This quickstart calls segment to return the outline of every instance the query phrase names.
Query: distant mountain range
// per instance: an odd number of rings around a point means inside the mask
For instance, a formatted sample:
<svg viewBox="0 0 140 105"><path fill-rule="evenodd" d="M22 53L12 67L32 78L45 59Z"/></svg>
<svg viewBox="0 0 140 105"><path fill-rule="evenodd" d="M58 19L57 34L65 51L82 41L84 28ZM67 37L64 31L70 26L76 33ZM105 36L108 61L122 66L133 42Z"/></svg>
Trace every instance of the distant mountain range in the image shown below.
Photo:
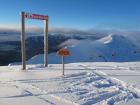
<svg viewBox="0 0 140 105"><path fill-rule="evenodd" d="M20 62L21 60L21 55L20 34L16 33L12 34L8 33L1 33L0 36L1 36L0 41L0 65L6 65L12 62ZM79 40L90 39L95 40L99 39L105 35L88 35L72 34L64 34L52 33L50 34L49 35L49 53L55 52L61 47L60 45L64 42L69 39L75 39ZM44 49L44 40L43 35L33 34L28 33L27 35L28 37L26 39L26 46L27 60L34 56L38 54L42 54Z"/></svg>
<svg viewBox="0 0 140 105"><path fill-rule="evenodd" d="M88 39L82 40L73 39L69 39L60 44L60 46L69 49L71 55L65 59L65 63L83 62L125 62L140 61L140 47L138 43L136 43L128 37L120 35L111 35L111 34L109 35L104 37L97 40ZM39 54L28 60L27 63L32 64L42 64L43 62L43 54ZM55 54L57 53L53 53L49 54L49 63L52 64L57 63L61 63L61 57L57 55Z"/></svg>

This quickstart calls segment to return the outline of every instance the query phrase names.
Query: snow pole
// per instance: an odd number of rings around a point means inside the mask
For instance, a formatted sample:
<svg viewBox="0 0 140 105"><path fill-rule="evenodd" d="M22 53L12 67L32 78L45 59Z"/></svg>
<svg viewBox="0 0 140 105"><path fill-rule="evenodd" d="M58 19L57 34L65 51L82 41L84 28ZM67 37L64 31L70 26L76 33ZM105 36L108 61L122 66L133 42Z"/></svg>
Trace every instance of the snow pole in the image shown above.
<svg viewBox="0 0 140 105"><path fill-rule="evenodd" d="M44 64L46 68L48 65L48 19L47 19L45 20L44 21Z"/></svg>
<svg viewBox="0 0 140 105"><path fill-rule="evenodd" d="M62 56L62 67L63 69L62 74L64 77L64 56Z"/></svg>
<svg viewBox="0 0 140 105"><path fill-rule="evenodd" d="M24 17L25 13L23 12L21 12L21 45L22 59L22 70L26 70L26 53L25 40L25 18Z"/></svg>

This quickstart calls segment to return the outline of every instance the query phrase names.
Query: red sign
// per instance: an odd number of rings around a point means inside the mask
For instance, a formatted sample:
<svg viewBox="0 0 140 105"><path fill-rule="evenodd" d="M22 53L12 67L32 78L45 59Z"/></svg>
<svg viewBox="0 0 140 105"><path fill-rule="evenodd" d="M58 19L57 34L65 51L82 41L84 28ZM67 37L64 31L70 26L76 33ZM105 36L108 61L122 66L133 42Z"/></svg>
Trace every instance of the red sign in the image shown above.
<svg viewBox="0 0 140 105"><path fill-rule="evenodd" d="M33 19L46 20L48 20L48 16L37 14L25 13L24 17L26 18Z"/></svg>
<svg viewBox="0 0 140 105"><path fill-rule="evenodd" d="M66 56L70 55L70 52L66 49L61 49L56 53L61 56Z"/></svg>

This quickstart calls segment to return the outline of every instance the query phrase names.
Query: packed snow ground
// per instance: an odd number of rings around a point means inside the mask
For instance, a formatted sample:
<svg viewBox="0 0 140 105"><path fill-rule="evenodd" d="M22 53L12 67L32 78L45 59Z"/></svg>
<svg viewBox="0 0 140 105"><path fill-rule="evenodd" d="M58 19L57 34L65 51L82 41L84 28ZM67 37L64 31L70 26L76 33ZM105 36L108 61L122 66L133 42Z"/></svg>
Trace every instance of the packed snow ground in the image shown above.
<svg viewBox="0 0 140 105"><path fill-rule="evenodd" d="M48 68L44 68L42 64L34 65L27 65L27 71L21 71L21 65L15 66L10 66L0 67L0 104L3 105L93 105L91 104L100 105L115 105L113 104L122 105L140 105L140 73L140 69L139 62L132 63L76 63L66 64L65 76L62 76L62 68L60 64L50 64Z"/></svg>

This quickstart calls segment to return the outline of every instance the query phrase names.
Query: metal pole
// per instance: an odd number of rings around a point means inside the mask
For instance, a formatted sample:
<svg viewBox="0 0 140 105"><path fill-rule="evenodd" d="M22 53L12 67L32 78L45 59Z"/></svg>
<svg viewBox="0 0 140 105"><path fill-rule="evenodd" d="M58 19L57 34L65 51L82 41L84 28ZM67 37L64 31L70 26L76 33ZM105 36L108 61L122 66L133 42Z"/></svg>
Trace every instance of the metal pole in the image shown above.
<svg viewBox="0 0 140 105"><path fill-rule="evenodd" d="M48 65L48 20L44 20L44 26L45 24L44 29L44 64L46 68Z"/></svg>
<svg viewBox="0 0 140 105"><path fill-rule="evenodd" d="M23 12L21 12L21 45L22 59L22 70L25 70L26 68L26 54L25 41L25 18L24 17L25 13Z"/></svg>
<svg viewBox="0 0 140 105"><path fill-rule="evenodd" d="M64 75L64 56L62 56L62 66L63 68L62 75Z"/></svg>

